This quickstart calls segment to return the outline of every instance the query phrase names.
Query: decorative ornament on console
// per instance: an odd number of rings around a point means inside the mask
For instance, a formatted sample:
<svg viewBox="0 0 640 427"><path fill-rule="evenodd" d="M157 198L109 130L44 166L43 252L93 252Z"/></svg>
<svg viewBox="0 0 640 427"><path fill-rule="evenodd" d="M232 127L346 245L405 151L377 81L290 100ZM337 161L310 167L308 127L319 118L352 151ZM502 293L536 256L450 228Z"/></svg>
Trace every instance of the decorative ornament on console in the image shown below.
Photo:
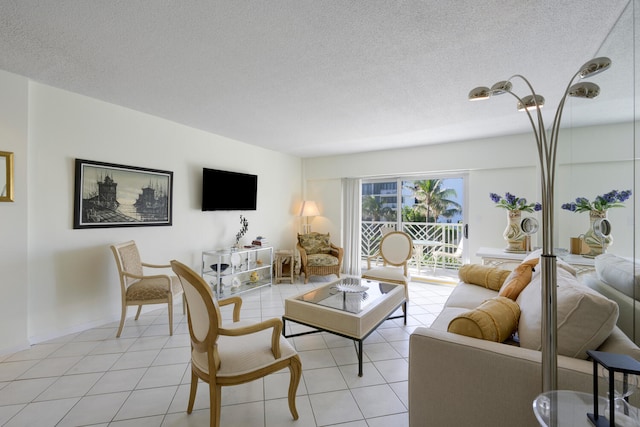
<svg viewBox="0 0 640 427"><path fill-rule="evenodd" d="M496 207L502 208L507 210L507 226L502 235L509 245L505 248L505 252L511 252L520 253L526 251L525 242L528 234L522 232L521 221L522 211L527 212L541 211L541 203L528 203L525 198L520 198L508 192L503 197L495 193L490 193L491 200L496 203Z"/></svg>
<svg viewBox="0 0 640 427"><path fill-rule="evenodd" d="M608 209L618 207L624 207L623 203L632 195L631 190L621 191L613 190L608 193L596 196L593 202L583 197L576 198L575 202L562 204L562 209L577 213L584 212L589 212L590 222L589 228L584 235L584 242L589 246L589 253L582 254L586 257L593 258L601 254L606 253L606 249L612 244L613 239L610 234L611 230L611 226L607 218Z"/></svg>
<svg viewBox="0 0 640 427"><path fill-rule="evenodd" d="M239 249L240 247L240 239L245 235L248 230L248 220L242 215L240 215L240 220L241 228L237 234L236 235L236 239L235 248Z"/></svg>

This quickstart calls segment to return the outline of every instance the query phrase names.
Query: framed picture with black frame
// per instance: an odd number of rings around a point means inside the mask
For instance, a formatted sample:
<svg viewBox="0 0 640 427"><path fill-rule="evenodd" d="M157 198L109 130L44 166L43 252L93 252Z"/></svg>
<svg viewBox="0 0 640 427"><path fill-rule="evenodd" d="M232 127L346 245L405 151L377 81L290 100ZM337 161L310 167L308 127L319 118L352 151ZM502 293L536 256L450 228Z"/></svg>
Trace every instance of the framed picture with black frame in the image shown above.
<svg viewBox="0 0 640 427"><path fill-rule="evenodd" d="M139 167L76 159L75 166L74 215L73 228L78 229L116 227L172 226L172 198L173 172Z"/></svg>

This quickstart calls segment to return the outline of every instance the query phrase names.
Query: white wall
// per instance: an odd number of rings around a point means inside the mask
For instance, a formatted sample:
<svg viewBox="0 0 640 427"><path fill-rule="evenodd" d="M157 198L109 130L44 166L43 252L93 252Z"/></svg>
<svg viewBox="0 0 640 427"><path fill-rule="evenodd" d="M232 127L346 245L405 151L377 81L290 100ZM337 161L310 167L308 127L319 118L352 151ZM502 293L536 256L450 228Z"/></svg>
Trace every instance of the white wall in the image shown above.
<svg viewBox="0 0 640 427"><path fill-rule="evenodd" d="M464 208L468 211L469 239L467 249L472 263L480 260L474 256L480 246L505 247L502 235L507 222L504 210L496 208L489 198L489 192L503 194L507 191L532 201L541 201L538 155L533 134L523 134L454 143L340 156L333 156L303 160L304 179L309 197L317 200L319 205L332 205L313 221L316 231L329 231L333 234L341 229L340 210L333 205L339 203L340 179L344 177L371 177L466 172L469 186L468 204ZM589 225L588 213L572 213L559 208L563 203L573 201L577 197L586 197L590 200L613 189L620 190L634 189L633 150L633 123L563 130L559 137L555 202L554 247L569 248L569 237L583 235ZM634 197L627 201L624 208L610 209L609 216L613 229L614 243L608 251L624 256L633 256L634 250L635 220ZM542 237L540 233L533 236L533 245L542 246ZM533 216L541 222L541 213L523 214Z"/></svg>
<svg viewBox="0 0 640 427"><path fill-rule="evenodd" d="M0 151L14 152L14 202L0 203L0 355L2 348L23 348L28 344L27 337L28 320L27 307L28 276L27 265L27 219L28 215L27 160L28 137L27 126L27 99L28 83L26 79L0 70Z"/></svg>
<svg viewBox="0 0 640 427"><path fill-rule="evenodd" d="M242 212L249 220L249 230L243 241L248 244L256 235L264 235L276 248L292 248L299 219L293 215L301 200L301 159L224 138L111 104L32 82L14 75L1 73L0 84L3 95L0 99L0 150L16 151L16 204L0 204L3 220L0 229L2 237L3 296L0 300L0 354L23 347L27 340L37 342L119 319L120 293L115 264L108 245L132 239L138 244L143 260L153 263L166 263L175 257L199 271L201 250L231 246L240 227L239 212L202 212L200 208L202 167L209 167L258 174L258 210ZM173 226L73 230L74 163L76 158L174 171Z"/></svg>

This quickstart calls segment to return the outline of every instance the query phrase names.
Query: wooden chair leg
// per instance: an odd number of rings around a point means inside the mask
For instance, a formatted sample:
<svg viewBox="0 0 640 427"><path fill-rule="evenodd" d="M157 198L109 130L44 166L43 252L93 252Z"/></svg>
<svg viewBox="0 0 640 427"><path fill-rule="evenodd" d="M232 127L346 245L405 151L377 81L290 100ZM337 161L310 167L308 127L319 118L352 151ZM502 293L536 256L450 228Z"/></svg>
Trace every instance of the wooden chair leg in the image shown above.
<svg viewBox="0 0 640 427"><path fill-rule="evenodd" d="M215 384L209 383L210 399L210 427L220 427L221 400L221 386Z"/></svg>
<svg viewBox="0 0 640 427"><path fill-rule="evenodd" d="M187 410L188 415L192 412L195 400L195 398L197 390L198 382L198 378L196 374L195 374L192 369L191 380L190 392Z"/></svg>
<svg viewBox="0 0 640 427"><path fill-rule="evenodd" d="M294 420L297 420L299 417L296 407L296 394L301 376L302 369L302 365L299 357L300 356L296 355L290 359L290 363L289 367L290 373L290 382L288 394L288 400L289 408Z"/></svg>
<svg viewBox="0 0 640 427"><path fill-rule="evenodd" d="M135 320L138 320L139 317L141 312L142 305L139 305L137 311L135 318Z"/></svg>
<svg viewBox="0 0 640 427"><path fill-rule="evenodd" d="M120 322L116 337L119 338L123 329L123 327L125 322L127 311L127 305L123 303L122 308L122 310Z"/></svg>

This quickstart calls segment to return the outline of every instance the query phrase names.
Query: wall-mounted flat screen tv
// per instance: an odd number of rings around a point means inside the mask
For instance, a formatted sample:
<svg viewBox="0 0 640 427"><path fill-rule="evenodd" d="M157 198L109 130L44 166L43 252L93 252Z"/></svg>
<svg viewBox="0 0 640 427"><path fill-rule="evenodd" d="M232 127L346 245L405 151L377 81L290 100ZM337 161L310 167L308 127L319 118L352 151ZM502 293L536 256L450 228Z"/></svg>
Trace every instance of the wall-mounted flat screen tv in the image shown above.
<svg viewBox="0 0 640 427"><path fill-rule="evenodd" d="M214 211L221 210L225 211L236 210L256 210L257 200L257 175L212 169L203 168L202 197L202 211Z"/></svg>

